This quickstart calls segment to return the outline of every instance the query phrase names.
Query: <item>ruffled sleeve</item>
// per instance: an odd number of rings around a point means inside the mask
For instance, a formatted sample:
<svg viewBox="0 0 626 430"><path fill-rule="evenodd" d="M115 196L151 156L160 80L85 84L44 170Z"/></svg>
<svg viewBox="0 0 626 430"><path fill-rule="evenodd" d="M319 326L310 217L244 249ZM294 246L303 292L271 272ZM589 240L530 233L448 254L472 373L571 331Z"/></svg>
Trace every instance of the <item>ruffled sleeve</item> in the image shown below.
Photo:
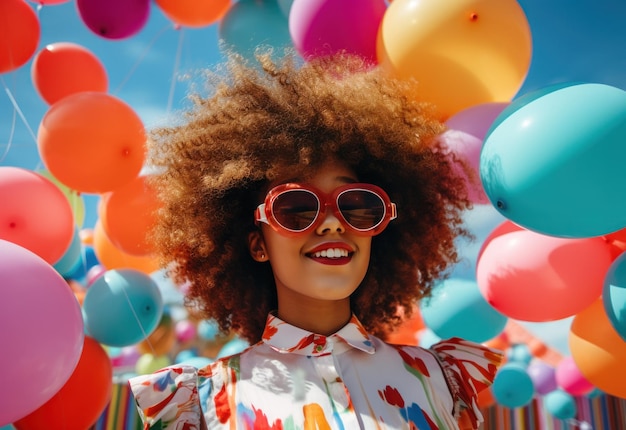
<svg viewBox="0 0 626 430"><path fill-rule="evenodd" d="M471 425L473 429L477 429L482 421L482 415L478 403L478 393L486 389L493 383L498 367L502 363L503 356L501 352L476 343L457 338L452 338L435 344L431 348L440 362L452 393L454 404L454 413L457 418L462 418Z"/></svg>
<svg viewBox="0 0 626 430"><path fill-rule="evenodd" d="M137 376L129 380L130 388L134 396L140 416L144 424L144 429L159 429L164 428L176 430L197 430L205 428L201 406L200 406L197 386L198 380L196 367L180 365L167 367L151 374Z"/></svg>

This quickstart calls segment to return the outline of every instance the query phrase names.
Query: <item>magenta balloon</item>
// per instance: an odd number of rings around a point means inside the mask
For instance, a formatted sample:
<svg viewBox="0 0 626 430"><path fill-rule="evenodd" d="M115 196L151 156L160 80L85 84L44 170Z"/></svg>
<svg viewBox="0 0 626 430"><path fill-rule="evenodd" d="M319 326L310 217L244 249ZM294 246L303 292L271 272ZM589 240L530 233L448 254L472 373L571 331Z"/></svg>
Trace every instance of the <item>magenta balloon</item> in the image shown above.
<svg viewBox="0 0 626 430"><path fill-rule="evenodd" d="M150 9L150 0L77 0L76 3L79 15L83 22L91 31L97 35L107 39L121 39L130 37L140 31L145 25L149 17Z"/></svg>
<svg viewBox="0 0 626 430"><path fill-rule="evenodd" d="M546 363L539 361L534 361L527 368L527 372L532 379L536 392L540 395L544 395L550 393L558 388L555 375L556 371L554 367Z"/></svg>
<svg viewBox="0 0 626 430"><path fill-rule="evenodd" d="M500 113L511 103L508 102L495 102L476 105L465 109L451 116L446 122L447 127L451 129L461 131L471 135L477 138L482 142L491 126Z"/></svg>
<svg viewBox="0 0 626 430"><path fill-rule="evenodd" d="M289 18L289 29L294 46L303 57L308 58L331 54L342 50L359 55L375 64L377 62L376 45L378 30L387 6L385 0L294 0L291 6Z"/></svg>
<svg viewBox="0 0 626 430"><path fill-rule="evenodd" d="M54 264L61 259L70 246L74 233L74 219L71 206L65 195L54 183L38 173L17 167L5 166L0 166L0 239L7 240L30 250L42 258L50 264Z"/></svg>
<svg viewBox="0 0 626 430"><path fill-rule="evenodd" d="M73 373L82 352L84 332L81 310L77 300L66 282L54 268L34 253L16 244L0 239L0 328L0 343L1 347L0 362L0 379L4 387L0 392L0 426L14 422L37 409L54 396L65 384Z"/></svg>

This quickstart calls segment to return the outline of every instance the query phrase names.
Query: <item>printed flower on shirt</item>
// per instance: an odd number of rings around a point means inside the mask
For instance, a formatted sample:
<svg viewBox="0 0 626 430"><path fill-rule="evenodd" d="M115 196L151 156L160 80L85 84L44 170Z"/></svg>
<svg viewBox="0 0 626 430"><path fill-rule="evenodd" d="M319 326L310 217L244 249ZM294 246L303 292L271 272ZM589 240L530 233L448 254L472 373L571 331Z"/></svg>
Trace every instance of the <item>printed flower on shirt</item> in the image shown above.
<svg viewBox="0 0 626 430"><path fill-rule="evenodd" d="M401 347L396 347L403 361L410 367L418 372L422 375L429 377L430 375L428 370L424 362L420 358L414 357L409 354Z"/></svg>
<svg viewBox="0 0 626 430"><path fill-rule="evenodd" d="M405 402L401 395L397 389L387 385L384 391L378 390L379 396L384 400L391 405L396 406L400 408L404 408Z"/></svg>

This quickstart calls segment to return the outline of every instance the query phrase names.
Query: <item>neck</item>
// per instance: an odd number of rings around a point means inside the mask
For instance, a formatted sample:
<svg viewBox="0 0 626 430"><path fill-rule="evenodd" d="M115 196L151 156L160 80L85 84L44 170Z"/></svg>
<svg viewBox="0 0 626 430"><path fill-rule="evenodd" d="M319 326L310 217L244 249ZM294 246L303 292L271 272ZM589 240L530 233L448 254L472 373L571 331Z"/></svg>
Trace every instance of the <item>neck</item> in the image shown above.
<svg viewBox="0 0 626 430"><path fill-rule="evenodd" d="M349 298L335 301L319 301L312 299L306 299L299 301L298 306L291 306L285 303L281 307L281 301L279 297L277 316L282 320L290 324L310 332L327 336L334 334L348 323L352 315Z"/></svg>

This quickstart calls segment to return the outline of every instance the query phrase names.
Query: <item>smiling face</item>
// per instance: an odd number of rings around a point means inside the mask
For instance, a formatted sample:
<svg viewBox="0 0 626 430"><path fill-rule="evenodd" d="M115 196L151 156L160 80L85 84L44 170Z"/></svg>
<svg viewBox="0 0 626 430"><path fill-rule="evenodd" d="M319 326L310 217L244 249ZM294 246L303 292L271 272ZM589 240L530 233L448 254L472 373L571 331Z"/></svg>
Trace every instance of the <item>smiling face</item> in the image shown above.
<svg viewBox="0 0 626 430"><path fill-rule="evenodd" d="M326 306L334 304L349 309L349 297L356 290L366 274L369 263L372 237L357 235L347 230L345 226L332 212L330 208L321 215L324 219L318 227L304 234L290 237L279 234L266 224L261 224L261 233L253 233L250 243L252 256L259 261L269 260L273 270L278 297L279 315L309 306ZM330 193L337 187L359 181L354 172L339 162L328 162L311 176L299 181L313 186L325 193Z"/></svg>

